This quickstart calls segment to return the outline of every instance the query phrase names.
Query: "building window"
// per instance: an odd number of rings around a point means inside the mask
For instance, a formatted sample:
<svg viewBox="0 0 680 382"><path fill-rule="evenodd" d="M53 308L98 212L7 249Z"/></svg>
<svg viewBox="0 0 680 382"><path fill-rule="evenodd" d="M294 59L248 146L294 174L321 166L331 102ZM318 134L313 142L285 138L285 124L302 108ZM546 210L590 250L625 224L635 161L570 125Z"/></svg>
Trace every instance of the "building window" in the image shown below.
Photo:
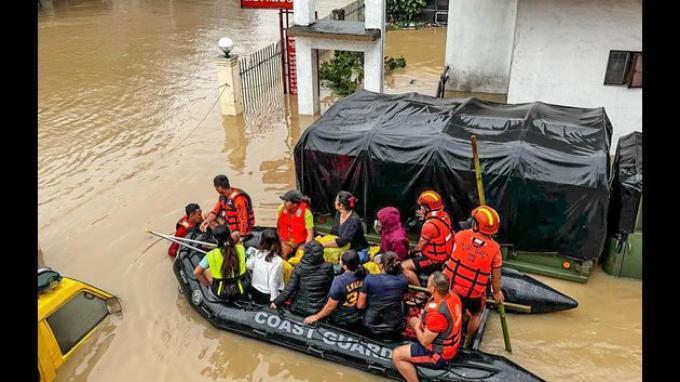
<svg viewBox="0 0 680 382"><path fill-rule="evenodd" d="M56 312L46 319L60 347L62 354L65 355L100 322L109 314L104 300L88 292L81 292L69 301Z"/></svg>
<svg viewBox="0 0 680 382"><path fill-rule="evenodd" d="M642 88L642 53L634 51L626 51L612 50L610 53L605 76L604 85L628 85L629 88Z"/></svg>

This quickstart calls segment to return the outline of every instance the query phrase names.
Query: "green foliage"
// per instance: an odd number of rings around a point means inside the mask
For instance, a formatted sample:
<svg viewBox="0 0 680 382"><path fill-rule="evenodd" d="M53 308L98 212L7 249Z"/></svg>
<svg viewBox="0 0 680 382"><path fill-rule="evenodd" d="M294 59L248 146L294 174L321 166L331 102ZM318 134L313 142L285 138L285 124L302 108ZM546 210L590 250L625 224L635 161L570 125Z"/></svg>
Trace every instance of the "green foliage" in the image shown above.
<svg viewBox="0 0 680 382"><path fill-rule="evenodd" d="M385 74L389 73L398 68L402 68L406 66L406 62L404 57L402 56L401 56L397 58L391 57L385 57L384 66L384 68Z"/></svg>
<svg viewBox="0 0 680 382"><path fill-rule="evenodd" d="M387 0L386 5L386 12L390 23L397 21L410 21L420 14L421 10L425 8L427 4L426 0Z"/></svg>
<svg viewBox="0 0 680 382"><path fill-rule="evenodd" d="M362 82L364 77L364 71L363 67L364 61L363 53L359 52L335 51L335 57L327 62L321 64L319 76L323 85L332 89L339 95L344 96L355 92L358 87ZM392 58L394 57L385 57L384 66L385 73L388 73L398 68L402 68L406 66L405 57Z"/></svg>
<svg viewBox="0 0 680 382"><path fill-rule="evenodd" d="M335 51L335 57L329 61L322 64L320 68L320 77L323 84L331 88L338 94L344 96L352 93L356 90L358 86L363 80L364 73L363 68L363 53L359 52Z"/></svg>

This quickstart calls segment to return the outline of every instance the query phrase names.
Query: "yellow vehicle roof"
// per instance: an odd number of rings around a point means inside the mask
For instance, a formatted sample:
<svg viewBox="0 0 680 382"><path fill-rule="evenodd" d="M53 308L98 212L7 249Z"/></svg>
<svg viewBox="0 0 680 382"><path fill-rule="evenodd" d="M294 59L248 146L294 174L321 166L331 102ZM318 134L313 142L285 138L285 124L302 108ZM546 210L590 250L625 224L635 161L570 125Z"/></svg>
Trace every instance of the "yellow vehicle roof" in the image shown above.
<svg viewBox="0 0 680 382"><path fill-rule="evenodd" d="M97 294L101 297L107 299L114 296L106 292L90 285L74 279L63 277L59 283L52 289L39 294L38 297L38 322L49 316L65 303L78 293L79 291L84 290Z"/></svg>

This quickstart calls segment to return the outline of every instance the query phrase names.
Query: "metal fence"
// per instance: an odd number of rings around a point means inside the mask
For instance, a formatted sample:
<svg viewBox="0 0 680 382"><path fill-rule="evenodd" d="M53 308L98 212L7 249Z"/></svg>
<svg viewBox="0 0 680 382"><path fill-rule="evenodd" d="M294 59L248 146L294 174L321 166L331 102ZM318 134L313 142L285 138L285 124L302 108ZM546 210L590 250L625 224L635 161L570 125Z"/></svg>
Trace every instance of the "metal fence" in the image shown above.
<svg viewBox="0 0 680 382"><path fill-rule="evenodd" d="M449 78L449 66L447 65L442 73L438 82L438 85L436 93L436 97L440 98L444 98L446 89L446 83L448 82Z"/></svg>
<svg viewBox="0 0 680 382"><path fill-rule="evenodd" d="M282 78L282 51L280 42L276 42L248 55L244 56L239 59L239 74L241 78L244 107L246 110L250 109L275 94L282 93L281 76Z"/></svg>
<svg viewBox="0 0 680 382"><path fill-rule="evenodd" d="M341 20L348 21L365 21L365 5L364 0L357 0L339 9L335 9L328 15L323 19L332 19L337 18L341 13Z"/></svg>

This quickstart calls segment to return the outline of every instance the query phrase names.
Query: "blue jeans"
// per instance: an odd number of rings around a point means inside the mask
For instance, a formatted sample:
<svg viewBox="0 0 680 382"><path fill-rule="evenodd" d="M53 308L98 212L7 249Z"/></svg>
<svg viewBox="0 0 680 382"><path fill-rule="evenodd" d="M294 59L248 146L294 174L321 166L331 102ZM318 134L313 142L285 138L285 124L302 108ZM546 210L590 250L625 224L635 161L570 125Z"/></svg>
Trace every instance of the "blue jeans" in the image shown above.
<svg viewBox="0 0 680 382"><path fill-rule="evenodd" d="M363 264L369 261L370 260L369 253L369 248L367 248L357 251L357 255L358 254L360 259L360 263Z"/></svg>

